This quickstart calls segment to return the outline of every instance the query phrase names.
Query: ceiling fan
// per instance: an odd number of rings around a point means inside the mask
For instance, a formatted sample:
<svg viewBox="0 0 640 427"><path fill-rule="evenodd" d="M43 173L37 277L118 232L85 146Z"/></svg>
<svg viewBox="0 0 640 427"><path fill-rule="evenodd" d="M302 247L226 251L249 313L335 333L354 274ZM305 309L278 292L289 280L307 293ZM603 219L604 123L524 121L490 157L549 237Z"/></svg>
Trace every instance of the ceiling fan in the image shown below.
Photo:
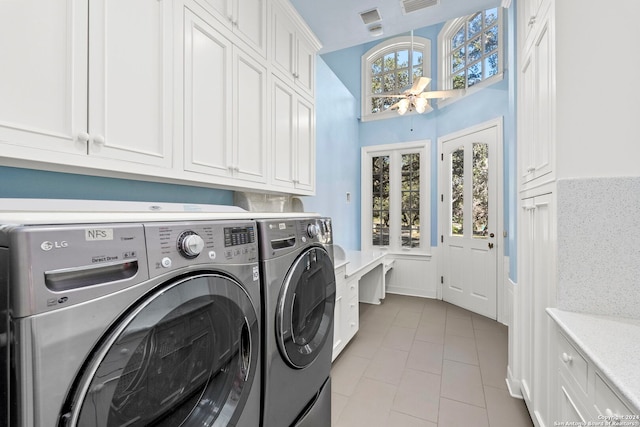
<svg viewBox="0 0 640 427"><path fill-rule="evenodd" d="M374 95L374 97L391 98L400 98L400 100L388 108L391 110L397 109L399 114L403 115L408 111L416 110L420 114L434 110L428 103L428 99L441 99L464 95L465 89L460 89L436 91L423 91L432 79L426 77L419 77L414 81L412 86L401 94L395 95Z"/></svg>

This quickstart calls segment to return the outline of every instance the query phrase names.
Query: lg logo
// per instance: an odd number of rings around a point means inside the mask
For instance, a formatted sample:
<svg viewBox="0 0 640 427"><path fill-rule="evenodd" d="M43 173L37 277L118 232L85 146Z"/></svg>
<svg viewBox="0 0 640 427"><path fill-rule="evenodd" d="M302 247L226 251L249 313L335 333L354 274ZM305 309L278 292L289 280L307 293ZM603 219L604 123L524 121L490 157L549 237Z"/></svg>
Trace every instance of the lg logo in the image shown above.
<svg viewBox="0 0 640 427"><path fill-rule="evenodd" d="M65 248L68 247L68 242L64 241L56 242L46 241L41 244L41 249L45 251L49 251L53 249Z"/></svg>

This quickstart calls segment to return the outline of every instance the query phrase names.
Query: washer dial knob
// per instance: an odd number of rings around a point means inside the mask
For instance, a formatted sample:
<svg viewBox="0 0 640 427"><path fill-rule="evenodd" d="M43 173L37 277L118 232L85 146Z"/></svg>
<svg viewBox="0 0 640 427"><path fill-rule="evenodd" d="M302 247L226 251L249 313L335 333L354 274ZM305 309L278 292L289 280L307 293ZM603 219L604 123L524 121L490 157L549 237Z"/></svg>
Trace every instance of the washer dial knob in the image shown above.
<svg viewBox="0 0 640 427"><path fill-rule="evenodd" d="M315 224L309 224L307 227L307 233L310 238L316 238L319 233L319 227Z"/></svg>
<svg viewBox="0 0 640 427"><path fill-rule="evenodd" d="M181 254L186 258L191 259L197 257L201 253L204 248L204 241L199 235L192 231L184 231L178 239L178 249Z"/></svg>

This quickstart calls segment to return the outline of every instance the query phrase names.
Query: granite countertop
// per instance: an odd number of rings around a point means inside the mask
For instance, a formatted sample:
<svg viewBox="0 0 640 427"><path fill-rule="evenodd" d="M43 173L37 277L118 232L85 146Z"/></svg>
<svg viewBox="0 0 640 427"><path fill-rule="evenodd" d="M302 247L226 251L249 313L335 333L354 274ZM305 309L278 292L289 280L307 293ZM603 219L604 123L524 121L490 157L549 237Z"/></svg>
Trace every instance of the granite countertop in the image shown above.
<svg viewBox="0 0 640 427"><path fill-rule="evenodd" d="M586 314L567 311L548 307L547 312L556 322L564 333L573 340L600 371L605 375L612 386L632 404L635 412L640 413L640 348L640 320L599 315Z"/></svg>

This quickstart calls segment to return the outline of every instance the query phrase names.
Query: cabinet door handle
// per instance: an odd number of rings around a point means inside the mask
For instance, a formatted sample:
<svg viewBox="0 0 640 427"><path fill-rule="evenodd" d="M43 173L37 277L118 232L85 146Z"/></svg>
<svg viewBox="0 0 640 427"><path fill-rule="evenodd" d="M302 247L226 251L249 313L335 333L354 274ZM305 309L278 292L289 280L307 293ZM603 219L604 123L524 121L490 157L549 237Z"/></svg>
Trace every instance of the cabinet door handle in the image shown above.
<svg viewBox="0 0 640 427"><path fill-rule="evenodd" d="M530 166L527 168L527 172L530 173L531 173L535 171L535 167L534 166Z"/></svg>
<svg viewBox="0 0 640 427"><path fill-rule="evenodd" d="M528 23L529 26L534 25L536 21L536 16L534 15L535 16L531 16Z"/></svg>
<svg viewBox="0 0 640 427"><path fill-rule="evenodd" d="M104 145L106 141L105 142L105 137L101 135L97 135L93 137L93 142L98 145Z"/></svg>
<svg viewBox="0 0 640 427"><path fill-rule="evenodd" d="M84 132L80 132L77 136L78 141L86 143L87 142L90 140L90 136L88 133Z"/></svg>
<svg viewBox="0 0 640 427"><path fill-rule="evenodd" d="M562 353L562 358L563 362L569 364L573 361L573 357L565 352Z"/></svg>

